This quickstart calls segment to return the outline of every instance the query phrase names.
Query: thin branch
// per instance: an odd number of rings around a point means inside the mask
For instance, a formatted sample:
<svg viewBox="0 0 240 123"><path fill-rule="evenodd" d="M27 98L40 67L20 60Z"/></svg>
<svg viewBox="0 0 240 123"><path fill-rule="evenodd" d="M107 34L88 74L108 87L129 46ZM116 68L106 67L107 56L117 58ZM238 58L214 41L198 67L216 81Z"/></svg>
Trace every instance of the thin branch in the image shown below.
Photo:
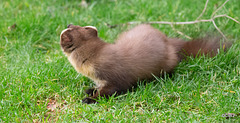
<svg viewBox="0 0 240 123"><path fill-rule="evenodd" d="M212 22L214 26L219 32L223 37L226 41L227 39L226 37L217 26L214 20Z"/></svg>
<svg viewBox="0 0 240 123"><path fill-rule="evenodd" d="M226 17L234 21L239 24L240 24L240 22L233 18L227 15L226 15L222 17Z"/></svg>
<svg viewBox="0 0 240 123"><path fill-rule="evenodd" d="M172 29L179 34L185 37L186 37L186 38L191 40L192 38L189 36L175 29L176 28L172 25L174 24L171 24Z"/></svg>
<svg viewBox="0 0 240 123"><path fill-rule="evenodd" d="M217 15L213 17L211 18L213 19L205 19L192 21L182 22L175 22L161 21L157 21L143 22L135 22L137 21L133 22L128 22L128 24L137 24L141 23L150 24L165 24L172 25L170 24L177 25L181 25L190 24L194 24L202 22L213 22L211 21L217 18L226 17L234 21L239 24L240 24L240 22L233 18L227 15Z"/></svg>
<svg viewBox="0 0 240 123"><path fill-rule="evenodd" d="M225 6L225 4L230 0L226 0L217 10L215 10L211 16L211 17L215 16L216 13L224 6Z"/></svg>
<svg viewBox="0 0 240 123"><path fill-rule="evenodd" d="M202 12L198 17L196 20L199 20L199 17L200 19L205 12L209 1L210 0L207 0L205 4L204 8Z"/></svg>
<svg viewBox="0 0 240 123"><path fill-rule="evenodd" d="M225 17L232 20L233 21L239 24L240 24L240 22L233 18L225 14L223 15L217 15L213 17L213 19L218 18Z"/></svg>
<svg viewBox="0 0 240 123"><path fill-rule="evenodd" d="M227 38L226 37L218 27L215 22L215 19L218 18L225 17L232 20L233 21L239 24L240 24L240 22L233 18L225 14L223 15L216 15L215 17L215 15L219 10L225 6L225 4L230 0L227 0L218 8L213 12L210 19L205 19L199 20L197 19L201 18L204 13L205 13L209 0L206 0L206 2L204 8L202 12L195 21L179 22L174 22L162 21L158 21L142 22L129 22L126 24L137 24L141 23L150 24L166 24L171 25L172 29L177 32L177 33L186 37L187 38L192 38L179 31L175 29L173 25L179 25L194 24L204 22L212 22L214 26L219 32L223 37L223 38L227 40Z"/></svg>
<svg viewBox="0 0 240 123"><path fill-rule="evenodd" d="M190 24L194 24L202 22L212 22L214 26L223 37L226 41L227 39L226 37L222 32L217 26L214 20L214 19L224 17L228 18L239 24L240 24L240 22L233 18L227 15L217 15L215 16L210 19L206 19L193 21L183 22L174 22L160 21L144 22L146 24L166 24L171 25L172 29L178 33L179 34L184 36L189 39L190 39L192 38L183 33L177 30L172 26L174 25L183 25ZM142 22L130 22L127 24L135 24L140 23Z"/></svg>
<svg viewBox="0 0 240 123"><path fill-rule="evenodd" d="M182 22L173 22L161 21L157 21L143 22L128 22L128 24L137 24L141 23L150 24L170 24L171 25L172 24L177 25L192 24L198 23L201 22L211 22L212 20L213 19L209 19L207 20L198 20L194 21Z"/></svg>

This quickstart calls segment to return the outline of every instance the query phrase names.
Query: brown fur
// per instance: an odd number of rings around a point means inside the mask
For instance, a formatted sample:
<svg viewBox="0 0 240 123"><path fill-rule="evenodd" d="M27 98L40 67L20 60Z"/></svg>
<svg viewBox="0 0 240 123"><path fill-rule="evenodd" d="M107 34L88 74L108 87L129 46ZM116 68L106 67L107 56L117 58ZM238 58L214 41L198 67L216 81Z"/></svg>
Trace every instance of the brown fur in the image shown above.
<svg viewBox="0 0 240 123"><path fill-rule="evenodd" d="M120 35L115 44L107 44L98 37L96 29L89 27L83 27L70 25L67 30L63 31L61 35L61 46L68 59L77 71L90 78L96 83L97 87L96 89L90 89L85 92L91 96L83 99L83 103L94 103L96 98L99 96L105 96L107 97L115 93L119 94L126 91L137 83L138 80L153 79L152 73L157 76L161 76L163 72L171 72L177 65L180 60L185 58L186 55L191 55L196 56L198 53L212 56L216 55L217 51L220 47L219 40L195 40L188 42L186 42L180 39L169 38L156 29L148 25L142 24L144 25L139 25L132 29Z"/></svg>

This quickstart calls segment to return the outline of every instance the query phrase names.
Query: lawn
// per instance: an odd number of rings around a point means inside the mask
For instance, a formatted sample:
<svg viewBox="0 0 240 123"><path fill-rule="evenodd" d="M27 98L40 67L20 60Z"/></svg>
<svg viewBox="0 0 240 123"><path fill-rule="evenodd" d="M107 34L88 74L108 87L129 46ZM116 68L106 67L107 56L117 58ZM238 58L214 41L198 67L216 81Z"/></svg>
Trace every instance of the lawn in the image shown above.
<svg viewBox="0 0 240 123"><path fill-rule="evenodd" d="M219 28L229 40L233 41L232 47L226 52L221 52L216 56L212 58L208 58L203 56L195 59L191 58L180 63L171 77L168 75L162 78L156 78L153 82L147 83L141 83L135 88L131 90L127 93L117 97L112 97L108 100L100 98L98 104L87 105L80 101L86 96L83 90L94 84L91 80L76 72L62 52L59 43L61 31L70 23L83 26L90 25L97 27L99 32L99 36L104 40L111 43L117 38L120 33L134 26L125 24L129 22L167 21L171 22L186 21L193 21L200 15L205 5L205 0L198 1L188 0L89 0L87 7L82 6L80 0L4 0L0 3L0 122L234 122L240 122L240 116L227 119L221 116L225 113L240 113L240 25L230 19L222 17L215 20L216 24ZM204 22L200 23L187 25L174 25L175 29L191 37L199 37L209 34L220 35L219 33L211 22ZM238 0L230 0L223 8L216 13L217 15L226 14L240 21L240 8ZM225 2L224 0L210 0L206 10L201 19L210 19L213 12ZM158 24L151 24L156 28L160 30L170 37L177 37L186 39L186 37L178 34L170 25ZM109 28L111 24L115 28Z"/></svg>

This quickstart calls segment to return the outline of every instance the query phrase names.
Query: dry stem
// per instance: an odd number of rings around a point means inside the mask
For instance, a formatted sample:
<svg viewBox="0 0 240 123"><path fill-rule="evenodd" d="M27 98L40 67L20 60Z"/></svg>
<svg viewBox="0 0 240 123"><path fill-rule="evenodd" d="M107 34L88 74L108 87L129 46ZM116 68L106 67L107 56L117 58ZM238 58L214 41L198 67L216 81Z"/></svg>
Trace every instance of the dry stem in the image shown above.
<svg viewBox="0 0 240 123"><path fill-rule="evenodd" d="M223 38L227 40L227 38L226 37L218 27L215 22L216 17L217 18L220 18L225 17L239 24L240 24L240 22L233 18L225 14L223 15L216 15L215 17L215 15L221 8L225 6L225 4L230 0L226 0L220 7L215 10L211 16L211 18L209 19L203 19L199 20L197 19L201 18L204 13L205 13L209 0L206 0L205 6L202 12L197 18L195 21L178 22L174 22L162 21L158 21L142 22L129 22L126 24L136 24L140 23L151 24L166 24L171 25L172 29L178 33L179 34L184 36L189 39L190 39L192 38L179 31L175 29L173 25L179 25L194 24L204 22L212 22L214 26L223 37Z"/></svg>

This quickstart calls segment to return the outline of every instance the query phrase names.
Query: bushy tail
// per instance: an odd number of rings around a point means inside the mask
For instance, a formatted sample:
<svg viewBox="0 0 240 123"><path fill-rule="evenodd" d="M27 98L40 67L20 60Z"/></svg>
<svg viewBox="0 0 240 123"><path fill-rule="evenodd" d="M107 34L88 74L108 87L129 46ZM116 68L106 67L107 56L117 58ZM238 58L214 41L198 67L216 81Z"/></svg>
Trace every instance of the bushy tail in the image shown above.
<svg viewBox="0 0 240 123"><path fill-rule="evenodd" d="M191 56L195 57L197 56L204 55L212 57L216 55L220 49L226 51L231 45L231 43L227 42L220 42L221 38L204 37L206 38L197 39L191 40L193 41L188 41L186 42L178 39L178 41L175 40L175 44L178 44L174 46L177 47L178 51L178 55L180 60L185 59L188 57L186 56ZM176 43L177 42L179 43Z"/></svg>

